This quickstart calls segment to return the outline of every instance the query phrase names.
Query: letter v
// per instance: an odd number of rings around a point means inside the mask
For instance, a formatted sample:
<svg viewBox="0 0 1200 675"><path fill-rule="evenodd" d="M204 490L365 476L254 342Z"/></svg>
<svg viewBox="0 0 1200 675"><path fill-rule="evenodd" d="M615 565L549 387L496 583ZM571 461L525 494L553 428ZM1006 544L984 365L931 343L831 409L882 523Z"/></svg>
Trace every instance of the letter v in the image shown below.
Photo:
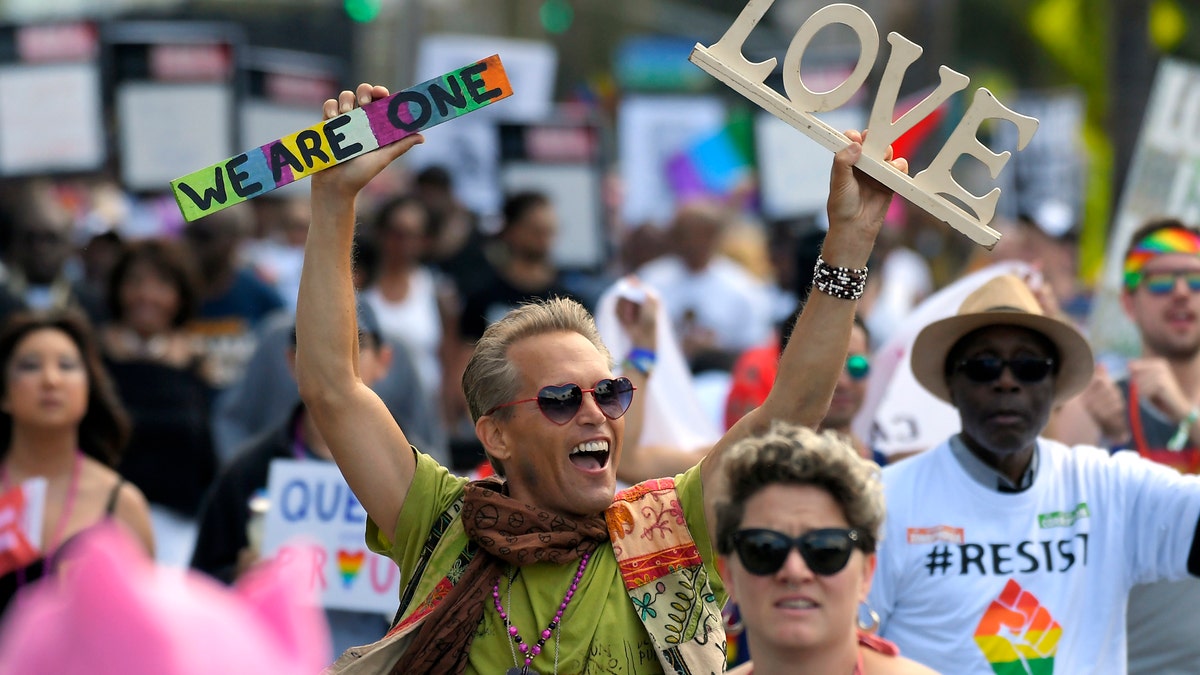
<svg viewBox="0 0 1200 675"><path fill-rule="evenodd" d="M939 68L940 84L928 96L893 122L900 85L908 68L922 53L922 48L896 32L888 34L888 41L892 47L876 96L868 124L869 133L863 143L863 155L882 160L888 146L930 114L953 94L966 88L970 81L968 77L943 65Z"/></svg>

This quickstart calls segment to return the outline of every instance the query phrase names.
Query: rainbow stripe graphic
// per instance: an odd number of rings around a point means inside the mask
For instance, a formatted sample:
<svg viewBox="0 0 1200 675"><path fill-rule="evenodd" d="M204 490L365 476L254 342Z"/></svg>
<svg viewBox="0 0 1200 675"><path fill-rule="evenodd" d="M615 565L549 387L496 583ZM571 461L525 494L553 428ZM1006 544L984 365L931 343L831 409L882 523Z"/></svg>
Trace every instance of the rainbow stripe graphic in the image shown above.
<svg viewBox="0 0 1200 675"><path fill-rule="evenodd" d="M361 550L354 552L343 550L338 550L337 555L337 562L339 573L345 588L349 588L361 570L365 557L365 552Z"/></svg>
<svg viewBox="0 0 1200 675"><path fill-rule="evenodd" d="M1060 626L1032 594L1027 592L1014 580L1010 579L998 597L990 605L977 626L974 639L997 675L1053 675L1054 659L1062 630Z"/></svg>
<svg viewBox="0 0 1200 675"><path fill-rule="evenodd" d="M248 151L172 181L172 191L185 218L190 221L255 197L428 128L474 111L513 94L499 55L492 56Z"/></svg>

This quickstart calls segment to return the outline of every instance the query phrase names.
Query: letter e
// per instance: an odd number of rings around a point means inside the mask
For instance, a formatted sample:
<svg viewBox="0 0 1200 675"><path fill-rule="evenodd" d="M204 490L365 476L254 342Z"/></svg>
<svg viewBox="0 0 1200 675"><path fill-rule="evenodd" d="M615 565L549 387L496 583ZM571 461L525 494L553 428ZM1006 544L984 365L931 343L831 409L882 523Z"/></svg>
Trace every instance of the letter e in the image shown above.
<svg viewBox="0 0 1200 675"><path fill-rule="evenodd" d="M250 177L250 173L236 170L248 160L248 155L244 153L229 160L225 166L225 170L234 191L239 197L245 198L249 197L258 192L262 189L262 185L257 181L248 185L243 185L242 181Z"/></svg>
<svg viewBox="0 0 1200 675"><path fill-rule="evenodd" d="M997 177L1012 154L1006 151L997 155L979 141L977 135L980 126L985 119L1004 119L1016 124L1018 131L1018 149L1023 149L1031 139L1039 124L1036 119L1018 114L1004 106L985 88L979 88L968 110L943 147L928 167L913 178L913 184L927 193L948 195L960 201L973 211L976 219L980 224L987 224L992 220L1000 193L999 188L995 188L985 196L978 196L968 192L954 180L950 170L961 155L969 155L978 159L987 166L993 179Z"/></svg>

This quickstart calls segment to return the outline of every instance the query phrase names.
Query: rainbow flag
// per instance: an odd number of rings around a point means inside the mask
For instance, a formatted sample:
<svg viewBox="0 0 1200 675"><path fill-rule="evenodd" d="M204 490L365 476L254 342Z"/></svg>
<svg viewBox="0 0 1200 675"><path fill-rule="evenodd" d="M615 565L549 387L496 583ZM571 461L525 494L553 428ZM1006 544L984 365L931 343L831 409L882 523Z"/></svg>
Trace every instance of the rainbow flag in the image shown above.
<svg viewBox="0 0 1200 675"><path fill-rule="evenodd" d="M752 135L752 116L748 113L734 113L726 125L713 133L698 139L668 159L665 168L667 181L679 202L700 197L727 197L750 185L753 177L754 157Z"/></svg>

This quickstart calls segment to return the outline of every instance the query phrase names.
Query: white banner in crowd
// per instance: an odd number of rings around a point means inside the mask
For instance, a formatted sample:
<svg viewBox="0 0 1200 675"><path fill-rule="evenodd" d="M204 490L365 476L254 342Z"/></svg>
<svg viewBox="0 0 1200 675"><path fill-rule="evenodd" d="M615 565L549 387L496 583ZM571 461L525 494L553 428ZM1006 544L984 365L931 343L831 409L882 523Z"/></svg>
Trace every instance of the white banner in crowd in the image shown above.
<svg viewBox="0 0 1200 675"><path fill-rule="evenodd" d="M71 63L36 66L7 66L0 68L0 175L24 174L51 171L88 171L100 169L105 160L103 109L99 68L94 63ZM44 92L54 92L55 105L32 105Z"/></svg>
<svg viewBox="0 0 1200 675"><path fill-rule="evenodd" d="M959 415L953 407L932 395L917 382L911 368L911 348L918 334L929 323L955 315L967 296L990 279L1009 272L1021 276L1034 273L1033 268L1024 263L1011 261L999 263L969 275L931 295L911 312L906 320L897 327L891 338L874 353L866 400L854 423L854 432L871 447L886 456L923 451L932 448L960 430Z"/></svg>
<svg viewBox="0 0 1200 675"><path fill-rule="evenodd" d="M1096 289L1089 336L1097 352L1114 351L1133 356L1139 351L1137 334L1121 309L1119 297L1124 252L1134 231L1151 218L1176 217L1193 226L1200 226L1200 64L1165 58L1160 65L1143 118L1141 131L1116 214L1110 228L1103 275Z"/></svg>
<svg viewBox="0 0 1200 675"><path fill-rule="evenodd" d="M390 617L396 608L399 595L399 570L392 560L367 550L364 537L366 512L345 482L335 464L329 462L277 459L271 462L268 485L270 505L265 522L263 545L264 557L299 560L308 566L309 591L317 593L324 608L381 613Z"/></svg>

